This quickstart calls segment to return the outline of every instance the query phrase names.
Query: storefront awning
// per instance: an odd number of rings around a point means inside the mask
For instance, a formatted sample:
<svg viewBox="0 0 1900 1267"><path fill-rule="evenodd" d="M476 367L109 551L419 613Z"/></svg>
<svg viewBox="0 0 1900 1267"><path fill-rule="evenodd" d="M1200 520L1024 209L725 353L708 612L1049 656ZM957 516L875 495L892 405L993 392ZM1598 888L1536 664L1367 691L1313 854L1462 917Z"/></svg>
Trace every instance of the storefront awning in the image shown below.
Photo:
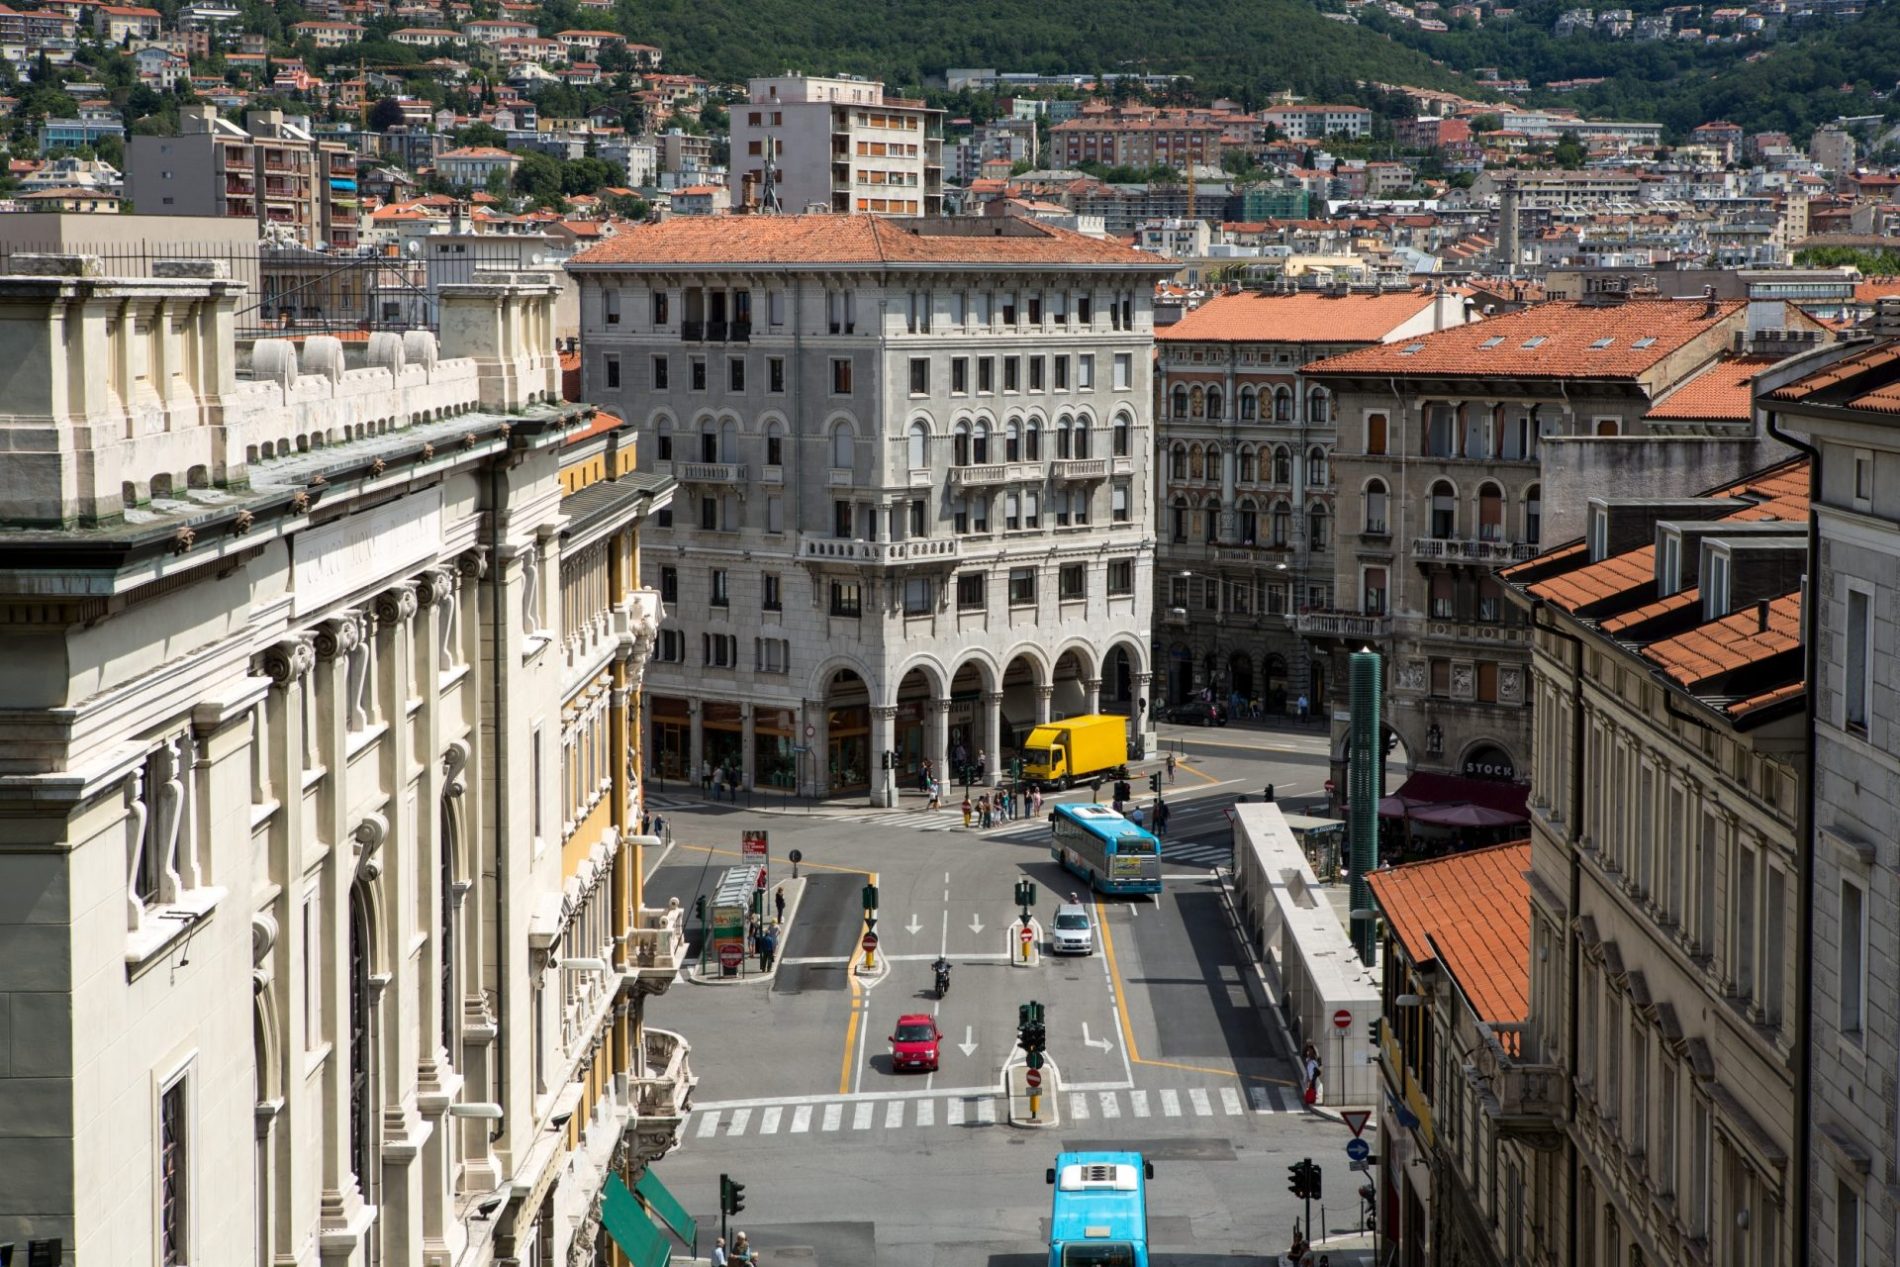
<svg viewBox="0 0 1900 1267"><path fill-rule="evenodd" d="M634 1267L666 1267L671 1258L671 1247L663 1234L650 1220L618 1175L609 1175L604 1188L601 1221L616 1245Z"/></svg>
<svg viewBox="0 0 1900 1267"><path fill-rule="evenodd" d="M1529 817L1525 807L1529 789L1527 784L1466 777L1421 771L1410 776L1397 792L1407 813L1424 804L1440 805L1471 804L1511 814L1517 821L1527 821Z"/></svg>
<svg viewBox="0 0 1900 1267"><path fill-rule="evenodd" d="M657 1216L681 1241L691 1244L696 1240L697 1233L696 1222L650 1169L643 1172L633 1190L637 1197L650 1213Z"/></svg>

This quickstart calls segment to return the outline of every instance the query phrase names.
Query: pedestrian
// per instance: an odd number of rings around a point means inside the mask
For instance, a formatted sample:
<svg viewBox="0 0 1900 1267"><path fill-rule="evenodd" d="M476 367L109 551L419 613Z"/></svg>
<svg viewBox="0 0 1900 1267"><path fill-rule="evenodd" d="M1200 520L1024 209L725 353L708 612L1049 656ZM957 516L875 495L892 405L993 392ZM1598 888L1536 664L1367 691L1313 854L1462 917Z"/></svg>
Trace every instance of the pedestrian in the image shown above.
<svg viewBox="0 0 1900 1267"><path fill-rule="evenodd" d="M1032 816L1040 817L1041 807L1044 799L1041 787L1038 785L1034 790L1032 794L1033 801L1032 808Z"/></svg>
<svg viewBox="0 0 1900 1267"><path fill-rule="evenodd" d="M1174 753L1170 752L1167 756L1166 761L1166 769L1169 783L1172 784L1176 781L1176 757Z"/></svg>
<svg viewBox="0 0 1900 1267"><path fill-rule="evenodd" d="M710 795L712 786L712 769L709 761L702 759L700 775L703 792Z"/></svg>
<svg viewBox="0 0 1900 1267"><path fill-rule="evenodd" d="M1297 701L1297 707L1299 720L1303 723L1307 720L1309 709L1309 701L1307 696L1303 691Z"/></svg>
<svg viewBox="0 0 1900 1267"><path fill-rule="evenodd" d="M1155 834L1159 837L1165 833L1171 811L1165 801L1158 797L1154 804L1153 818Z"/></svg>
<svg viewBox="0 0 1900 1267"><path fill-rule="evenodd" d="M980 828L986 830L992 826L992 818L993 812L991 800L987 793L979 797L978 805Z"/></svg>
<svg viewBox="0 0 1900 1267"><path fill-rule="evenodd" d="M760 1262L759 1258L751 1248L746 1233L742 1231L735 1234L733 1249L731 1260L733 1264L752 1267Z"/></svg>
<svg viewBox="0 0 1900 1267"><path fill-rule="evenodd" d="M927 809L933 813L941 809L942 784L934 779L929 783Z"/></svg>
<svg viewBox="0 0 1900 1267"><path fill-rule="evenodd" d="M724 1237L718 1237L715 1242L710 1261L712 1267L729 1267L729 1260Z"/></svg>
<svg viewBox="0 0 1900 1267"><path fill-rule="evenodd" d="M775 908L778 921L782 923L785 917L786 899L782 884L775 890Z"/></svg>
<svg viewBox="0 0 1900 1267"><path fill-rule="evenodd" d="M964 829L968 829L971 824L973 809L972 801L967 794L962 800L961 809Z"/></svg>
<svg viewBox="0 0 1900 1267"><path fill-rule="evenodd" d="M715 801L719 800L726 786L726 779L725 770L723 766L713 770L711 786L712 796Z"/></svg>
<svg viewBox="0 0 1900 1267"><path fill-rule="evenodd" d="M959 741L952 756L958 768L964 768L968 762L968 751L963 742Z"/></svg>
<svg viewBox="0 0 1900 1267"><path fill-rule="evenodd" d="M1302 1097L1305 1104L1310 1106L1320 1103L1321 1062L1315 1045L1309 1042L1305 1046L1302 1059L1304 1086Z"/></svg>
<svg viewBox="0 0 1900 1267"><path fill-rule="evenodd" d="M1144 816L1141 807L1137 805L1132 808L1127 816L1129 821L1137 827L1143 826Z"/></svg>
<svg viewBox="0 0 1900 1267"><path fill-rule="evenodd" d="M987 766L987 757L986 750L979 749L974 763L976 778L980 780L985 777Z"/></svg>

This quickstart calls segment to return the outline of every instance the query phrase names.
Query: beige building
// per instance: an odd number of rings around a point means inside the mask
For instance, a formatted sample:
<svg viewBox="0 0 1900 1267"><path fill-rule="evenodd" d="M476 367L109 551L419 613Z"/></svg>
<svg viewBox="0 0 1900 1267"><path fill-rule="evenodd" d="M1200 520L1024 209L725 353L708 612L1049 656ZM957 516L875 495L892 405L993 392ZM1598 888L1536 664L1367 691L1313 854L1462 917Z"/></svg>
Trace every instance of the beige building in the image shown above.
<svg viewBox="0 0 1900 1267"><path fill-rule="evenodd" d="M683 949L679 912L640 905L641 799L622 757L659 602L636 586L639 522L672 488L635 470L619 423L559 403L550 278L510 272L442 290L441 332L374 333L350 360L338 339L260 340L242 353L232 335L241 288L195 260L162 265L150 278L102 277L80 257L42 257L0 286L15 361L0 422L10 456L0 483L0 604L13 631L0 676L7 742L0 757L0 890L34 897L0 911L0 998L17 1054L0 1069L0 1243L59 1237L82 1264L487 1264L595 1260L599 1208L674 1143L692 1081L683 1038L645 1025L644 1000L671 982Z"/></svg>
<svg viewBox="0 0 1900 1267"><path fill-rule="evenodd" d="M1536 1261L1588 1267L1704 1261L1753 1267L1809 1261L1799 1237L1803 1019L1800 991L1805 670L1800 612L1807 561L1808 466L1797 459L1691 498L1590 496L1585 537L1502 573L1513 600L1530 618L1535 759L1530 804L1530 1022L1516 1058L1531 1077L1568 1090L1528 1107L1522 1130L1562 1136L1559 1165L1536 1169L1528 1204Z"/></svg>
<svg viewBox="0 0 1900 1267"><path fill-rule="evenodd" d="M851 77L794 76L751 80L746 101L731 106L729 190L734 203L743 203L749 190L762 199L768 156L779 207L798 213L816 204L837 212L935 216L943 211L943 112L913 100L888 96L881 82Z"/></svg>
<svg viewBox="0 0 1900 1267"><path fill-rule="evenodd" d="M342 143L319 141L276 109L251 111L244 129L222 120L213 106L181 107L178 136L132 136L128 144L126 192L138 211L149 214L242 218L255 221L262 233L285 236L304 247L353 251L359 242L355 155Z"/></svg>

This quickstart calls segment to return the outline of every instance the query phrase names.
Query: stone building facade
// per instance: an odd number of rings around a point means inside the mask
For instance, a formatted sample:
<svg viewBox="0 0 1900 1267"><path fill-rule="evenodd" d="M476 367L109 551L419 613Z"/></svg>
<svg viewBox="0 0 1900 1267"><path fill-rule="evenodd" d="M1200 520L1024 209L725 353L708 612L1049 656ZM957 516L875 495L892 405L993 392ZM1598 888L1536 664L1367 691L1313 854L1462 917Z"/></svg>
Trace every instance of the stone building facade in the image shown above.
<svg viewBox="0 0 1900 1267"><path fill-rule="evenodd" d="M0 323L12 354L0 499L0 609L11 632L0 676L8 743L0 760L0 891L0 987L16 1053L0 1070L0 1242L59 1238L81 1263L544 1264L592 1254L600 1193L672 1147L692 1080L682 1038L644 1026L643 998L670 982L683 946L678 913L639 907L640 794L620 753L659 603L637 589L637 523L671 488L628 468L606 480L606 426L557 400L552 278L504 273L442 291L441 333L373 334L359 357L331 338L237 346L231 332L243 290L199 263L160 263L153 278L105 278L79 258L40 257L34 274L0 278Z"/></svg>
<svg viewBox="0 0 1900 1267"><path fill-rule="evenodd" d="M1300 695L1323 700L1325 664L1291 628L1293 613L1333 608L1335 515L1331 463L1336 424L1330 392L1305 380L1302 365L1359 347L1405 339L1465 321L1463 297L1447 292L1375 292L1342 290L1244 291L1218 295L1156 334L1158 551L1155 600L1167 703L1179 703L1201 688L1260 702L1269 713L1288 713Z"/></svg>
<svg viewBox="0 0 1900 1267"><path fill-rule="evenodd" d="M1124 247L1025 220L750 215L713 223L677 220L625 233L569 263L582 282L585 392L633 421L656 469L680 480L681 497L650 533L645 577L668 605L649 678L647 724L654 769L669 779L729 766L748 789L868 794L885 804L925 759L944 773L958 750L985 757L989 776L1038 720L1107 710L1130 715L1132 739L1148 729L1153 538L1150 503L1152 286L1166 265Z"/></svg>

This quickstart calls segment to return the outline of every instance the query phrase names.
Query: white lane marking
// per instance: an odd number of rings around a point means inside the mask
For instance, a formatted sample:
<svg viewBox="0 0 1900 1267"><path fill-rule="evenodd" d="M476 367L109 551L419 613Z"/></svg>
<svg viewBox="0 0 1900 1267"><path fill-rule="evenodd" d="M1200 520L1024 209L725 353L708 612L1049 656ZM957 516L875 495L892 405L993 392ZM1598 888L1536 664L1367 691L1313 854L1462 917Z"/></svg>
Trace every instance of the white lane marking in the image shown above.
<svg viewBox="0 0 1900 1267"><path fill-rule="evenodd" d="M710 1137L716 1134L722 1114L717 1110L706 1111L702 1110L702 1119L696 1133L697 1137L702 1138Z"/></svg>
<svg viewBox="0 0 1900 1267"><path fill-rule="evenodd" d="M976 1104L977 1112L976 1116L979 1124L990 1125L996 1122L996 1110L994 1098L985 1097L978 1100Z"/></svg>
<svg viewBox="0 0 1900 1267"><path fill-rule="evenodd" d="M1202 1116L1210 1116L1212 1112L1211 1102L1206 1090L1202 1088L1190 1088L1188 1092L1190 1101L1197 1115Z"/></svg>
<svg viewBox="0 0 1900 1267"><path fill-rule="evenodd" d="M960 1098L951 1098L946 1101L946 1126L961 1126L964 1120L965 1112L965 1102Z"/></svg>
<svg viewBox="0 0 1900 1267"><path fill-rule="evenodd" d="M727 1136L737 1136L742 1134L748 1124L752 1111L748 1108L733 1111L727 1132Z"/></svg>
<svg viewBox="0 0 1900 1267"><path fill-rule="evenodd" d="M1090 1115L1088 1100L1084 1093L1071 1093L1070 1102L1070 1113L1073 1120L1086 1120Z"/></svg>
<svg viewBox="0 0 1900 1267"><path fill-rule="evenodd" d="M928 1127L934 1125L934 1118L935 1100L918 1100L916 1104L916 1126L921 1127Z"/></svg>
<svg viewBox="0 0 1900 1267"><path fill-rule="evenodd" d="M853 1130L864 1130L870 1127L874 1114L874 1105L869 1102L860 1102L855 1107L852 1125Z"/></svg>
<svg viewBox="0 0 1900 1267"><path fill-rule="evenodd" d="M838 1130L842 1120L843 1103L833 1103L825 1104L821 1130L829 1132Z"/></svg>
<svg viewBox="0 0 1900 1267"><path fill-rule="evenodd" d="M760 1134L765 1135L774 1134L778 1131L782 1115L782 1109L779 1105L766 1108L761 1116L760 1127Z"/></svg>
<svg viewBox="0 0 1900 1267"><path fill-rule="evenodd" d="M1099 1101L1102 1117L1107 1118L1118 1118L1120 1114L1119 1102L1114 1092L1099 1092Z"/></svg>
<svg viewBox="0 0 1900 1267"><path fill-rule="evenodd" d="M1178 1093L1172 1089L1167 1089L1160 1092L1161 1103L1164 1116L1169 1117L1177 1117L1181 1115L1181 1108Z"/></svg>
<svg viewBox="0 0 1900 1267"><path fill-rule="evenodd" d="M1286 1089L1277 1086L1269 1088L1270 1095L1278 1111L1284 1112L1293 1111L1292 1106L1288 1102Z"/></svg>
<svg viewBox="0 0 1900 1267"><path fill-rule="evenodd" d="M1147 1090L1131 1090L1130 1095L1134 1116L1138 1118L1147 1118L1150 1114Z"/></svg>
<svg viewBox="0 0 1900 1267"><path fill-rule="evenodd" d="M884 1129L890 1129L901 1128L903 1121L904 1101L891 1101L887 1105L884 1121Z"/></svg>
<svg viewBox="0 0 1900 1267"><path fill-rule="evenodd" d="M1219 1089L1223 1108L1228 1115L1240 1115L1245 1111L1238 1091L1235 1087L1225 1086Z"/></svg>
<svg viewBox="0 0 1900 1267"><path fill-rule="evenodd" d="M800 1105L795 1108L790 1128L791 1133L809 1133L812 1114L812 1105Z"/></svg>
<svg viewBox="0 0 1900 1267"><path fill-rule="evenodd" d="M1255 1084L1248 1087L1248 1096L1252 1107L1256 1112L1271 1113L1276 1111L1268 1097L1269 1088L1262 1085Z"/></svg>

